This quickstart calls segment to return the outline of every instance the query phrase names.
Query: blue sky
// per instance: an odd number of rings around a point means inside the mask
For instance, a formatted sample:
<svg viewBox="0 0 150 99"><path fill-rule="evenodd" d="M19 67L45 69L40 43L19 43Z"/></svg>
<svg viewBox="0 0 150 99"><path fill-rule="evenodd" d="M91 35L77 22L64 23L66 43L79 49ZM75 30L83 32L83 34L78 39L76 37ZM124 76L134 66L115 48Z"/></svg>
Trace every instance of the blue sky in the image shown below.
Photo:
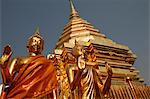
<svg viewBox="0 0 150 99"><path fill-rule="evenodd" d="M145 80L145 84L150 84L150 80L149 73L150 69L149 58L149 32L148 21L149 19L148 14L148 9L149 5L148 0L74 0L74 3L79 13L80 17L81 17L89 22L93 25L109 38L115 41L125 45L129 46L132 50L138 57L134 65L140 70L140 74ZM13 53L13 57L18 56L23 56L27 54L26 49L26 42L28 37L32 35L36 27L39 26L41 31L41 33L45 40L45 49L44 53L45 55L52 51L57 41L63 30L64 25L68 22L70 11L69 4L68 0L2 0L2 10L1 15L2 17L0 21L1 23L0 29L1 33L0 38L1 41L0 46L3 46L9 43L12 47Z"/></svg>

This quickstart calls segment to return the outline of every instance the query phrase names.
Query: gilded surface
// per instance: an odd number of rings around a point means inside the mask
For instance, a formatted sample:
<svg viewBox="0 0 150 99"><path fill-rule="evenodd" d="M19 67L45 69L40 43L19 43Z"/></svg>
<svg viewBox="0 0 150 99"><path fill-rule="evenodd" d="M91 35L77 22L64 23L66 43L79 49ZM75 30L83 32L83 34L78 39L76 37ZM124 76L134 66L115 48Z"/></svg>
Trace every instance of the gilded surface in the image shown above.
<svg viewBox="0 0 150 99"><path fill-rule="evenodd" d="M43 56L42 55L43 46L44 42L38 31L36 31L34 35L30 37L27 45L29 56L21 57L14 58L12 61L10 59L12 51L10 46L6 46L4 49L4 51L2 56L0 59L0 64L3 81L4 86L1 97L2 99L13 98L17 99L24 98L36 98L40 97L47 96L50 98L54 97L53 91L56 90L57 86L56 71L52 62L52 61L47 59ZM51 78L50 76L51 74Z"/></svg>
<svg viewBox="0 0 150 99"><path fill-rule="evenodd" d="M11 48L9 45L5 47L2 55L0 59L0 64L3 82L3 87L1 97L2 99L13 98L17 99L24 98L50 99L101 99L105 98L112 99L149 99L150 95L150 87L146 86L141 82L145 81L139 76L139 71L133 67L134 61L136 60L136 56L127 46L119 44L108 38L97 29L88 22L80 17L73 4L72 0L69 0L71 9L70 16L68 24L65 25L64 30L57 44L53 54L49 54L46 59L42 54L44 42L42 37L39 33L39 29L38 27L34 35L29 38L27 46L29 54L28 56L15 58L12 60L10 59L12 54Z"/></svg>
<svg viewBox="0 0 150 99"><path fill-rule="evenodd" d="M103 85L102 79L101 81L100 77L96 62L95 64L94 62L96 61L96 57L94 54L92 45L90 45L85 51L83 47L83 46L76 42L75 46L72 50L71 53L66 53L66 51L65 49L61 55L62 56L64 57L61 59L65 60L63 62L67 64L64 64L64 67L66 67L67 72L69 79L70 84L70 88L72 92L71 98L72 97L76 98L89 99L99 97L103 98L102 97L107 94L110 88L111 82L112 71L110 67L107 62L106 67L108 71L108 76L106 80ZM86 59L85 57L86 55Z"/></svg>

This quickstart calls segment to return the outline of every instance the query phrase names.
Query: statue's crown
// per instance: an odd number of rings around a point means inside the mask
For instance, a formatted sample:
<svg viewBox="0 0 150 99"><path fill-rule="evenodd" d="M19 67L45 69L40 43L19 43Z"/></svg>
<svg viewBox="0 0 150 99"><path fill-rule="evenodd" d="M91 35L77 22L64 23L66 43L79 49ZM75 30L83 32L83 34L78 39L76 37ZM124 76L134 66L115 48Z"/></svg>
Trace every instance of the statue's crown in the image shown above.
<svg viewBox="0 0 150 99"><path fill-rule="evenodd" d="M40 31L39 27L37 27L35 32L34 33L34 34L29 37L27 42L29 46L30 44L30 43L34 37L36 37L40 38L44 45L44 40L42 36L40 35Z"/></svg>
<svg viewBox="0 0 150 99"><path fill-rule="evenodd" d="M40 30L38 26L36 29L36 30L32 36L30 36L28 40L30 41L33 37L37 37L44 41L43 37L40 35Z"/></svg>

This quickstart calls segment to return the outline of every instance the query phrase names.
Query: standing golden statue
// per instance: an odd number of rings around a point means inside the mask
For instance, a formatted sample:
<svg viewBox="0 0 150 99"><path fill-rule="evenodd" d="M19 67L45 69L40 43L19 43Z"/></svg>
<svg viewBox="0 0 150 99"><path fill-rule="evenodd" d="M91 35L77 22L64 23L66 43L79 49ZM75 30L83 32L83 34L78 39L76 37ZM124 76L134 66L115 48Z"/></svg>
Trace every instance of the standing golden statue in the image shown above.
<svg viewBox="0 0 150 99"><path fill-rule="evenodd" d="M37 30L28 40L27 48L28 48L29 55L27 56L21 57L17 57L12 60L10 60L12 53L11 48L10 46L6 46L4 49L2 57L0 59L0 63L2 78L4 87L2 92L1 99L13 98L13 99L32 98L54 98L55 96L55 91L57 87L56 71L53 64L51 60L46 59L42 54L43 49L44 45L44 41L40 34L39 30Z"/></svg>
<svg viewBox="0 0 150 99"><path fill-rule="evenodd" d="M103 83L100 75L98 70L98 66L95 61L96 61L96 59L92 53L92 50L87 54L88 51L85 51L83 47L83 46L78 43L76 43L75 47L73 49L73 54L76 58L76 65L77 67L75 71L77 71L78 72L74 73L75 75L73 75L71 83L71 90L74 91L78 86L78 91L76 94L75 92L73 97L75 97L79 99L94 99L98 98L102 99L108 92L110 88L111 84L112 70L110 66L109 66L107 62L106 61L105 65L108 75L104 83ZM73 74L71 71L70 74L70 75Z"/></svg>

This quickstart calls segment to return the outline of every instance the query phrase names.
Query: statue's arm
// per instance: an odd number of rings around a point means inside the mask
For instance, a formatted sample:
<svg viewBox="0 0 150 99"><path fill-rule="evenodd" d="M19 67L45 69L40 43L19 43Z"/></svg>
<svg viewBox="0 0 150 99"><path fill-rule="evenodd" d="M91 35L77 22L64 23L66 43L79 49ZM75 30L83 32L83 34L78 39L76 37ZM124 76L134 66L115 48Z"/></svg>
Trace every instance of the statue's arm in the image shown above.
<svg viewBox="0 0 150 99"><path fill-rule="evenodd" d="M1 68L1 73L3 84L6 85L10 82L11 78L10 80L10 75L8 67L4 68Z"/></svg>
<svg viewBox="0 0 150 99"><path fill-rule="evenodd" d="M100 84L99 87L100 87L102 92L104 95L108 93L109 89L110 89L111 83L112 73L113 75L112 69L108 64L107 62L105 65L107 72L108 75L106 79L104 84L101 86Z"/></svg>
<svg viewBox="0 0 150 99"><path fill-rule="evenodd" d="M109 76L107 76L106 80L103 86L102 87L102 92L104 95L107 94L110 88L111 84L111 77Z"/></svg>
<svg viewBox="0 0 150 99"><path fill-rule="evenodd" d="M0 64L1 70L2 78L4 85L8 84L11 80L10 72L9 71L9 67L8 67L10 63L10 58L12 53L11 49L9 45L8 44L5 48L4 46L4 49L2 57L0 59Z"/></svg>
<svg viewBox="0 0 150 99"><path fill-rule="evenodd" d="M9 66L9 70L11 77L11 79L15 79L14 78L19 71L22 66L26 64L27 64L28 60L28 57L23 57L22 56L14 58Z"/></svg>
<svg viewBox="0 0 150 99"><path fill-rule="evenodd" d="M81 79L83 70L85 69L85 59L84 61L83 56L79 56L77 60L77 65L78 69L76 74L72 82L71 83L71 90L74 90L75 89L78 84L79 86L79 83Z"/></svg>
<svg viewBox="0 0 150 99"><path fill-rule="evenodd" d="M78 84L79 86L79 82L80 82L83 70L77 70L77 72L73 80L70 85L71 90L73 91L76 87Z"/></svg>

